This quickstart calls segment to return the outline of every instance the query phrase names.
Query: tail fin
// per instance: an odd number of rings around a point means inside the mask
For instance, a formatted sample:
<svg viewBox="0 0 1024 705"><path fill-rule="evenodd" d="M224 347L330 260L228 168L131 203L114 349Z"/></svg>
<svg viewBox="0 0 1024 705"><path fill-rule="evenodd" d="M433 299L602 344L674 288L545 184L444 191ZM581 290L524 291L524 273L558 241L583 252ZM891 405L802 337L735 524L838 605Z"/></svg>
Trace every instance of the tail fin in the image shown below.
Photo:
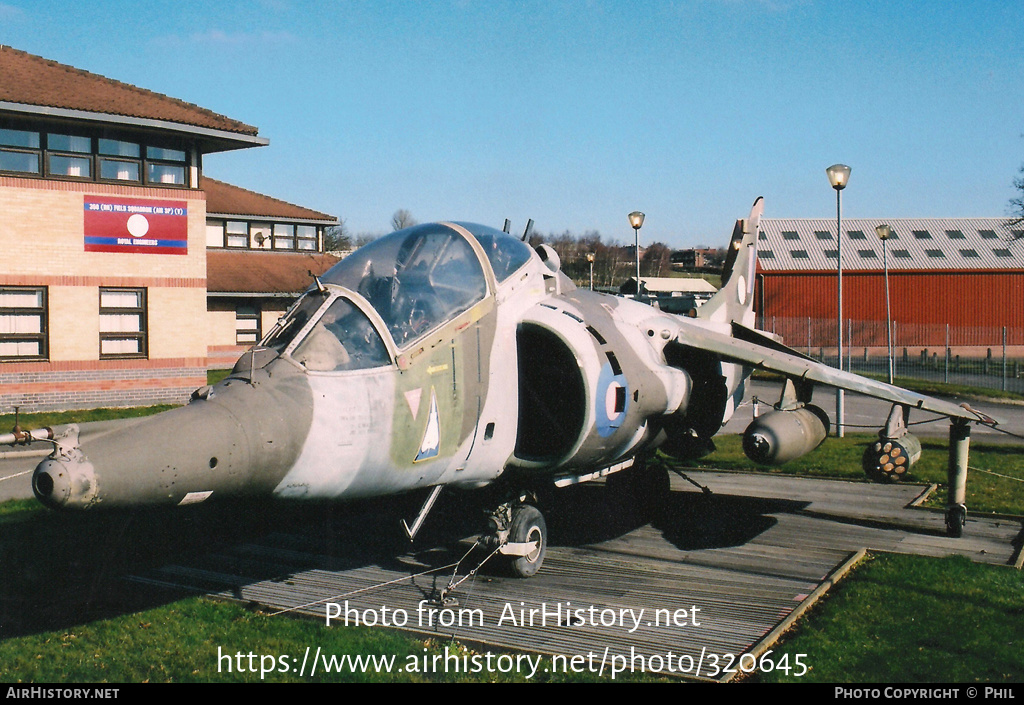
<svg viewBox="0 0 1024 705"><path fill-rule="evenodd" d="M763 197L758 197L754 203L747 219L737 221L730 244L723 272L721 288L710 300L698 309L698 318L720 323L736 322L748 328L754 328L755 317L753 306L759 223L763 210Z"/></svg>

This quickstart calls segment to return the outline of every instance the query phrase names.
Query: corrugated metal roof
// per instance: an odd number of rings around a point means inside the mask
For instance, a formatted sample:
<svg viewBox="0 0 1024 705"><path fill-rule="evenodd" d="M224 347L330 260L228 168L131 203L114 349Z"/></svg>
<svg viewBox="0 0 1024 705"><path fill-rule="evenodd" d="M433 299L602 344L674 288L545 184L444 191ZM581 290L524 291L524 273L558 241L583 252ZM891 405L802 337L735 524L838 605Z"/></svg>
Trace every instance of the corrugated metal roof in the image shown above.
<svg viewBox="0 0 1024 705"><path fill-rule="evenodd" d="M1010 227L1008 218L896 219L844 219L842 223L843 235L843 270L881 270L883 266L882 243L874 232L877 225L888 224L894 233L887 243L889 270L1024 270L1024 224ZM758 266L765 271L834 271L836 267L836 219L766 219L760 221L762 234L758 244Z"/></svg>

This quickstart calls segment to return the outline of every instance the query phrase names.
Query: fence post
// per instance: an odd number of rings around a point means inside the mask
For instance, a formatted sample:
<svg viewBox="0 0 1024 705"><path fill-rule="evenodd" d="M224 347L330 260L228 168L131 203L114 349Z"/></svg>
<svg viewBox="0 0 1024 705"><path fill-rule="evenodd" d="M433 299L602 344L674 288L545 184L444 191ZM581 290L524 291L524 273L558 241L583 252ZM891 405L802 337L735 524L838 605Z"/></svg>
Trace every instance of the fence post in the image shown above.
<svg viewBox="0 0 1024 705"><path fill-rule="evenodd" d="M847 371L852 371L852 319L848 319L848 332L847 336L848 348L848 352Z"/></svg>
<svg viewBox="0 0 1024 705"><path fill-rule="evenodd" d="M949 382L949 372L950 350L950 333L949 324L947 323L945 327L945 349L944 382L948 384Z"/></svg>
<svg viewBox="0 0 1024 705"><path fill-rule="evenodd" d="M1002 383L1001 387L1004 392L1007 390L1007 330L1006 326L1002 326Z"/></svg>
<svg viewBox="0 0 1024 705"><path fill-rule="evenodd" d="M896 322L894 319L891 323L891 340L890 347L887 353L892 357L892 365L894 380L895 380L896 359L897 333Z"/></svg>

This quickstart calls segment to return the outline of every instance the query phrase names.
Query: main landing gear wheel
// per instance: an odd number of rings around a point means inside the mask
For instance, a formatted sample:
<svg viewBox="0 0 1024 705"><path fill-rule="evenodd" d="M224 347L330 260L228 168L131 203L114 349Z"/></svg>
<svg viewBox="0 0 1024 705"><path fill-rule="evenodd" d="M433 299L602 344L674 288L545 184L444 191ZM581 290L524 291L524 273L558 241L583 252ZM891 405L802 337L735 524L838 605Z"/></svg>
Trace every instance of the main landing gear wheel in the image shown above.
<svg viewBox="0 0 1024 705"><path fill-rule="evenodd" d="M513 557L510 563L510 570L514 576L522 578L532 577L540 569L546 553L547 529L543 516L538 509L530 505L523 504L513 509L512 518L509 534L509 543L535 543L536 546L523 555Z"/></svg>
<svg viewBox="0 0 1024 705"><path fill-rule="evenodd" d="M946 532L947 536L954 538L958 538L962 537L963 532L966 521L966 506L959 504L947 508L945 516Z"/></svg>

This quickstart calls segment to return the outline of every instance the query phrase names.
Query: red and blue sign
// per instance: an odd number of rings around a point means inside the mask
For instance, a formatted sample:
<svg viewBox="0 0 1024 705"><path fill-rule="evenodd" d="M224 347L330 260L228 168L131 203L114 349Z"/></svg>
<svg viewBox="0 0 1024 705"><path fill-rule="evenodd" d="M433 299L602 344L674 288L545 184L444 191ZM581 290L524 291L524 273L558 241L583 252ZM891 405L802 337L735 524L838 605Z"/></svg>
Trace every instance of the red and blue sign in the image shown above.
<svg viewBox="0 0 1024 705"><path fill-rule="evenodd" d="M188 229L187 202L114 197L84 196L84 247L87 252L165 254L187 255Z"/></svg>

